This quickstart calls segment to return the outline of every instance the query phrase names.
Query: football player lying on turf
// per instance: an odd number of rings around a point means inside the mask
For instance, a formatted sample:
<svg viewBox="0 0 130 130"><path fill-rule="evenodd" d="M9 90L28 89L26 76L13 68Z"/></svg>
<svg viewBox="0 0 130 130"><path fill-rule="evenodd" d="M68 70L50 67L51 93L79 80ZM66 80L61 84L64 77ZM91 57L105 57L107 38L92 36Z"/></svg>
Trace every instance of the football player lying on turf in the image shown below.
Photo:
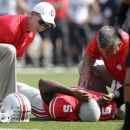
<svg viewBox="0 0 130 130"><path fill-rule="evenodd" d="M34 88L22 83L17 83L18 88L18 92L21 93L27 97L30 101L32 108L32 112L37 118L44 119L49 117L55 120L64 121L90 121L106 120L112 119L114 117L116 110L116 105L114 101L112 101L105 105L99 104L95 100L99 101L102 95L103 94L88 90L84 90L76 87L70 88L64 85L54 81L45 79L40 79L39 81L39 85L40 93L38 89ZM41 92L41 97L40 95ZM100 112L99 110L100 107Z"/></svg>

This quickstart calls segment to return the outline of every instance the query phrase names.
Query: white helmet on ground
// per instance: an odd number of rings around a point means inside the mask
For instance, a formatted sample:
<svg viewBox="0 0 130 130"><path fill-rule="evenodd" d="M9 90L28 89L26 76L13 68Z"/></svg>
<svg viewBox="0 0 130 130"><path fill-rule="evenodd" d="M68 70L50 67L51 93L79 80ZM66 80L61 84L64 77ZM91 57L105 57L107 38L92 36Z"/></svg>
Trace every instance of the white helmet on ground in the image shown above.
<svg viewBox="0 0 130 130"><path fill-rule="evenodd" d="M80 109L79 114L78 114L81 120L81 121L86 122L90 122L99 121L100 115L101 114L100 109L96 101L97 100L92 99L90 102L86 102L81 105Z"/></svg>
<svg viewBox="0 0 130 130"><path fill-rule="evenodd" d="M3 113L7 113L10 117L10 122L29 122L31 113L31 106L29 100L23 95L19 93L13 93L11 94L10 94L4 98L1 104L2 105L1 112L1 116ZM9 122L8 120L7 123Z"/></svg>

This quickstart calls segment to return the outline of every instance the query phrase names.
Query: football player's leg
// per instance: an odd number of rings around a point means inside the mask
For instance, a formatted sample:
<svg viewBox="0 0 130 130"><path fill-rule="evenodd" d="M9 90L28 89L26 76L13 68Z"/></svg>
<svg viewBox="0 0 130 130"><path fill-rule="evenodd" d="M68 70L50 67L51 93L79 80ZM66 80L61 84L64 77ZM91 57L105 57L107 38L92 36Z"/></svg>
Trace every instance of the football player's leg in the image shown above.
<svg viewBox="0 0 130 130"><path fill-rule="evenodd" d="M29 100L31 104L32 114L36 116L36 117L40 119L44 119L48 118L48 116L44 110L42 103L42 99L40 95L40 91L37 89L26 84L18 82L17 84L18 92L26 96Z"/></svg>
<svg viewBox="0 0 130 130"><path fill-rule="evenodd" d="M32 102L33 98L34 98L38 95L40 95L40 91L39 90L24 83L17 82L17 86L18 92L24 95L29 99L30 103Z"/></svg>
<svg viewBox="0 0 130 130"><path fill-rule="evenodd" d="M48 115L44 109L43 105L42 101L43 102L40 94L38 95L33 98L31 103L32 113L34 115L39 119L50 119Z"/></svg>

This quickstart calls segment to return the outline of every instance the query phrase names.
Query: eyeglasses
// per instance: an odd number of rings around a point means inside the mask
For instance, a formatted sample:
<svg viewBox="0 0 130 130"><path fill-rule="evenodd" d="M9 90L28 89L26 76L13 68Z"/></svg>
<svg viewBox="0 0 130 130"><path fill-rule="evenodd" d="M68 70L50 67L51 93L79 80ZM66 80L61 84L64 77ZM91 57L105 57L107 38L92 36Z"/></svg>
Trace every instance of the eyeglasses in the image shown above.
<svg viewBox="0 0 130 130"><path fill-rule="evenodd" d="M39 19L38 22L40 25L45 27L45 29L51 27L51 23L50 25L46 25L45 23L40 17L38 13L36 13L36 17L37 15Z"/></svg>

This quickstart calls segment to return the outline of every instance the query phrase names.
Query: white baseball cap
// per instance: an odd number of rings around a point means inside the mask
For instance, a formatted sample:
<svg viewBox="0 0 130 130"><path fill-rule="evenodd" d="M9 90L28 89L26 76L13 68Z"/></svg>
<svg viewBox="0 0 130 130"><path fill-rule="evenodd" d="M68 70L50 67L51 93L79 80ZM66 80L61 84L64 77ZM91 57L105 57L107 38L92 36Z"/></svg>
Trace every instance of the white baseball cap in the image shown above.
<svg viewBox="0 0 130 130"><path fill-rule="evenodd" d="M80 119L82 120L80 121L87 122L92 122L99 121L100 115L101 114L100 109L96 101L96 100L93 99L89 102L85 102L81 105L80 109L79 114L78 114Z"/></svg>
<svg viewBox="0 0 130 130"><path fill-rule="evenodd" d="M49 23L53 24L53 27L56 27L54 20L55 19L55 15L56 15L54 7L49 3L47 2L41 2L37 4L33 9L33 11L38 12L36 13L40 13L41 16L44 21Z"/></svg>

